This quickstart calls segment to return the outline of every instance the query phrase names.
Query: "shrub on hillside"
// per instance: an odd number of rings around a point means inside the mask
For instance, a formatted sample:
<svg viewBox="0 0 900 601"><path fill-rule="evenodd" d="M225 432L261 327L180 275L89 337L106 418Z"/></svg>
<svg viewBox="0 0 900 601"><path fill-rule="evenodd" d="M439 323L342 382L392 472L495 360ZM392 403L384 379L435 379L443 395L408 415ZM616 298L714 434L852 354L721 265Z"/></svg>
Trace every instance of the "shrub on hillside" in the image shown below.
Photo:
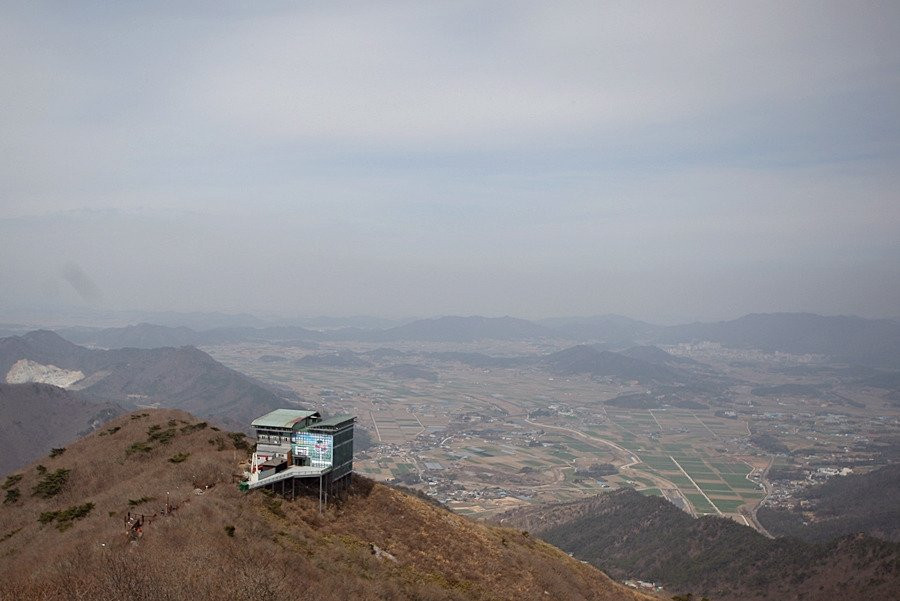
<svg viewBox="0 0 900 601"><path fill-rule="evenodd" d="M68 480L70 474L70 470L61 468L51 472L44 471L44 476L33 489L32 495L37 497L47 499L57 495L61 492Z"/></svg>
<svg viewBox="0 0 900 601"><path fill-rule="evenodd" d="M7 476L5 481L0 488L6 490L10 488L19 482L23 478L22 474L14 474Z"/></svg>
<svg viewBox="0 0 900 601"><path fill-rule="evenodd" d="M17 502L20 497L20 492L18 488L11 488L7 489L5 497L3 503L7 505L13 504Z"/></svg>
<svg viewBox="0 0 900 601"><path fill-rule="evenodd" d="M197 422L199 423L186 425L180 428L181 433L188 434L207 428L208 425L207 422Z"/></svg>
<svg viewBox="0 0 900 601"><path fill-rule="evenodd" d="M161 429L161 426L152 426L148 431L148 441L153 442L157 442L161 444L168 444L177 434L174 428Z"/></svg>
<svg viewBox="0 0 900 601"><path fill-rule="evenodd" d="M235 449L244 450L250 450L250 445L246 439L245 441L246 435L240 432L231 432L227 434L231 440L233 444Z"/></svg>
<svg viewBox="0 0 900 601"><path fill-rule="evenodd" d="M43 525L56 521L58 530L64 531L73 525L74 521L82 519L91 513L94 507L93 503L89 502L82 505L72 506L64 510L42 512L37 520Z"/></svg>
<svg viewBox="0 0 900 601"><path fill-rule="evenodd" d="M155 497L142 496L138 499L128 499L128 506L133 507L155 500Z"/></svg>
<svg viewBox="0 0 900 601"><path fill-rule="evenodd" d="M147 453L153 449L153 447L144 442L135 442L126 449L126 456L131 455L137 453Z"/></svg>

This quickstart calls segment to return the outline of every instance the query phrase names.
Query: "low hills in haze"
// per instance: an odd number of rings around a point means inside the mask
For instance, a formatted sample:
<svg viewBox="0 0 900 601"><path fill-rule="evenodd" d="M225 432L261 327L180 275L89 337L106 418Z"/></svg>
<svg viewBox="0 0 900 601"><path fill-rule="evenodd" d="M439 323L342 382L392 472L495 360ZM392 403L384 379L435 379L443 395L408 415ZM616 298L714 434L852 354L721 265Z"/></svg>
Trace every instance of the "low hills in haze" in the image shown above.
<svg viewBox="0 0 900 601"><path fill-rule="evenodd" d="M647 361L606 350L599 350L591 346L579 345L549 355L543 358L541 362L547 369L560 375L569 375L586 373L596 377L609 376L627 380L654 381L662 383L673 383L679 379L679 375L672 369L664 365Z"/></svg>
<svg viewBox="0 0 900 601"><path fill-rule="evenodd" d="M63 453L28 466L2 483L9 501L0 508L0 571L4 578L0 601L91 599L230 601L307 598L323 601L351 599L485 600L540 600L650 601L648 597L615 583L604 574L523 531L486 526L398 490L356 476L345 500L318 513L315 494L291 501L260 491L240 492L232 478L250 446L242 435L222 432L185 413L172 410L146 410L117 418L100 430L71 445ZM145 515L140 537L128 537L125 522L129 515Z"/></svg>
<svg viewBox="0 0 900 601"><path fill-rule="evenodd" d="M466 317L449 316L433 319L421 320L372 334L370 339L387 342L398 340L411 340L453 342L472 342L480 339L519 340L542 338L552 336L553 332L547 328L526 320L509 317L489 318L476 316Z"/></svg>
<svg viewBox="0 0 900 601"><path fill-rule="evenodd" d="M510 317L451 316L419 320L386 329L353 327L314 329L297 326L227 326L201 330L144 323L120 328L69 328L60 330L60 334L75 343L105 348L209 345L247 341L354 341L375 342L414 341L466 343L481 340L568 340L574 342L600 342L620 348L638 345L709 341L728 347L800 354L820 355L834 361L885 369L896 369L900 362L900 324L893 320L881 320L844 316L824 316L800 313L750 314L731 321L659 326L619 316L546 319L538 323ZM380 323L376 321L337 321L333 323Z"/></svg>
<svg viewBox="0 0 900 601"><path fill-rule="evenodd" d="M706 340L720 343L725 346L800 354L818 354L826 356L834 360L873 367L895 369L900 365L900 324L890 320L879 320L845 316L824 316L801 313L778 313L774 314L751 314L732 321L688 324L666 328L658 336L659 342L688 342L696 340Z"/></svg>
<svg viewBox="0 0 900 601"><path fill-rule="evenodd" d="M456 362L482 369L523 368L529 367L542 369L558 376L570 376L585 375L595 378L609 377L625 381L634 380L649 384L680 384L692 382L696 379L694 375L680 368L684 361L659 349L655 353L645 350L641 352L651 358L647 360L627 355L632 349L618 353L586 345L579 345L544 355L529 355L514 357L494 357L480 353L447 351L424 353L428 359L451 363ZM384 348L376 354L384 356ZM690 360L685 360L690 364L697 364Z"/></svg>
<svg viewBox="0 0 900 601"><path fill-rule="evenodd" d="M497 358L477 353L451 352L435 352L428 355L436 359L461 362L479 367L507 367L537 365L559 375L587 374L596 377L615 377L625 380L653 381L660 383L674 383L688 376L678 371L678 364L686 361L655 347L633 347L621 353L597 349L590 346L580 345L544 356L530 356ZM422 320L380 332L371 332L356 338L372 341L416 340L438 342L469 342L481 339L523 340L551 334L546 328L526 321L510 318L446 317L433 320ZM104 330L96 333L94 342L101 345L134 343L138 346L177 342L224 340L221 330L197 333L185 328L167 328L145 324L127 328ZM310 354L298 360L298 364L307 367L346 368L366 367L367 363L357 354L345 351L341 352ZM277 328L247 329L242 332L252 332L253 336L278 338ZM307 337L321 339L328 336L348 336L347 331L325 332L307 332ZM125 348L114 352L121 354L157 353L152 349ZM289 338L303 335L294 327L283 331ZM191 407L183 408L203 413L202 409ZM171 335L171 340L164 334L167 330Z"/></svg>
<svg viewBox="0 0 900 601"><path fill-rule="evenodd" d="M335 329L315 330L297 326L239 327L223 327L198 331L185 327L172 327L143 323L131 326L101 329L72 328L60 330L60 334L73 342L105 348L133 347L138 348L153 348L159 346L208 345L249 341L274 341L297 340L317 341L330 340L354 340L376 342L388 342L402 340L446 342L470 342L482 339L519 340L554 336L552 331L529 321L508 317L497 318L448 316L434 319L425 319L386 329L363 329L356 327L344 327Z"/></svg>
<svg viewBox="0 0 900 601"><path fill-rule="evenodd" d="M649 497L628 489L621 490L580 501L510 511L499 518L501 524L531 530L546 540L618 578L630 577L663 583L669 590L705 595L717 601L767 599L797 600L804 599L839 599L850 601L892 598L900 584L900 544L861 535L852 535L817 544L808 543L795 539L769 539L750 528L727 519L710 516L694 518L661 498Z"/></svg>
<svg viewBox="0 0 900 601"><path fill-rule="evenodd" d="M212 345L256 341L279 340L301 340L314 341L324 338L320 332L297 326L267 326L263 327L243 326L226 326L201 330L197 330L184 326L168 326L144 323L133 325L100 329L88 328L65 328L58 331L60 335L74 343L109 349L118 348L153 348L169 346L191 346Z"/></svg>
<svg viewBox="0 0 900 601"><path fill-rule="evenodd" d="M20 336L0 339L0 376L7 381L11 369L24 359L36 374L35 366L50 366L82 375L67 388L82 393L87 398L107 400L127 406L158 404L192 411L200 415L243 427L258 415L284 405L284 394L278 393L256 381L222 365L200 350L189 346L175 348L95 350L76 345L49 331L36 331ZM41 381L37 374L32 381Z"/></svg>
<svg viewBox="0 0 900 601"><path fill-rule="evenodd" d="M891 320L871 320L849 317L827 317L804 314L759 314L725 322L664 327L613 317L560 320L547 320L541 324L513 318L449 317L421 320L382 330L348 328L329 330L312 330L297 326L229 327L198 331L183 327L156 326L149 324L99 330L63 330L63 334L84 343L104 348L155 348L161 346L210 345L251 341L267 341L281 344L314 346L325 341L471 343L479 340L548 341L560 348L566 341L593 337L602 345L578 345L544 357L531 356L498 358L471 352L432 352L433 358L459 361L478 367L509 367L539 364L560 375L582 373L666 384L690 382L683 370L701 367L691 360L668 353L653 344L660 343L711 341L730 347L818 355L828 360L895 370L900 366L900 326ZM337 361L332 354L323 353L321 358L309 358L310 367L320 361L338 367L362 367L359 361ZM869 379L886 379L897 371L873 371ZM886 388L900 395L900 382Z"/></svg>

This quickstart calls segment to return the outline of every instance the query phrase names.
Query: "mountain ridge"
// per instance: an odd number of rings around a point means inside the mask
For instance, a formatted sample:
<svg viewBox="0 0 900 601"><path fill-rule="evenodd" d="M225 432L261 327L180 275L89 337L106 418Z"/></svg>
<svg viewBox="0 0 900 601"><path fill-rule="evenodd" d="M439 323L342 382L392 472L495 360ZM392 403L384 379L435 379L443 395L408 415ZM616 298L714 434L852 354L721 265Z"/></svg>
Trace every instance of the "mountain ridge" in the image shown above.
<svg viewBox="0 0 900 601"><path fill-rule="evenodd" d="M232 479L239 460L246 455L250 443L240 434L222 432L184 412L173 410L146 410L119 417L100 430L70 445L63 453L28 466L4 483L5 490L17 490L16 499L0 508L0 573L5 574L0 601L38 598L55 601L72 598L211 601L289 598L302 586L303 595L323 601L343 599L411 599L441 601L567 599L601 601L647 601L651 598L611 581L606 575L523 531L483 525L396 489L356 476L345 499L319 512L314 493L290 500L262 491L240 492ZM140 534L124 525L128 518L143 515Z"/></svg>
<svg viewBox="0 0 900 601"><path fill-rule="evenodd" d="M131 348L108 350L90 349L76 345L49 331L36 331L17 337L0 339L0 376L5 377L12 365L23 358L65 369L82 371L87 377L70 385L71 390L83 391L89 397L130 405L159 403L192 411L224 423L245 427L252 418L284 404L286 395L279 393L249 377L223 365L202 351L191 346L148 349Z"/></svg>

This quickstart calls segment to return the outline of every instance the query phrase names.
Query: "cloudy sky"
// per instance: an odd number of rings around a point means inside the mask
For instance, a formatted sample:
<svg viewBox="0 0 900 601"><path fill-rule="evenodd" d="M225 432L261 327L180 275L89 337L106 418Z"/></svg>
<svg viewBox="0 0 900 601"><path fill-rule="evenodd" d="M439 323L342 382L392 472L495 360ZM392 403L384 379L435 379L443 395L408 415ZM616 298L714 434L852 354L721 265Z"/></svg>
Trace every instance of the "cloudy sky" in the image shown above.
<svg viewBox="0 0 900 601"><path fill-rule="evenodd" d="M539 316L616 313L657 321L729 318L756 311L807 311L880 316L900 314L900 4L847 2L571 3L557 2L92 3L3 2L0 20L0 311L41 304L123 309L246 311L279 315L362 314L393 316L456 314Z"/></svg>

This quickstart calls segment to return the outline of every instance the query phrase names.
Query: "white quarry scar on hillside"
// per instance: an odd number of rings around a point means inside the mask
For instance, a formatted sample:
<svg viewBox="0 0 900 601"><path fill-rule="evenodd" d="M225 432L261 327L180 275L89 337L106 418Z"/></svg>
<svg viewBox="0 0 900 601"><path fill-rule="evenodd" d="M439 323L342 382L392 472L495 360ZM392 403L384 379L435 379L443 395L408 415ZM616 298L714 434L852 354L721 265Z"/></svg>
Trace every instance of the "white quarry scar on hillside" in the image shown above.
<svg viewBox="0 0 900 601"><path fill-rule="evenodd" d="M30 383L34 382L54 385L63 388L68 388L85 377L83 372L75 370L66 370L53 365L45 365L26 359L21 359L12 366L6 376L6 382L12 384Z"/></svg>

